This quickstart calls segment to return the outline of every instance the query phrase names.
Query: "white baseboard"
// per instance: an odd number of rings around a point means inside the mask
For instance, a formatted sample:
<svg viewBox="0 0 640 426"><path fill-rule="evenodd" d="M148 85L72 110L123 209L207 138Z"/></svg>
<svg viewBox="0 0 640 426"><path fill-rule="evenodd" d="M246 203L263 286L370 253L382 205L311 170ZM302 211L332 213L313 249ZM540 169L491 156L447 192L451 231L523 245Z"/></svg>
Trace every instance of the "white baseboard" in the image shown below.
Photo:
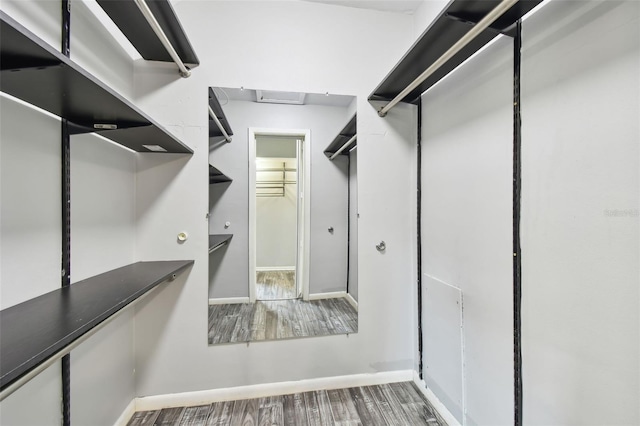
<svg viewBox="0 0 640 426"><path fill-rule="evenodd" d="M331 292L321 293L309 294L309 300L316 300L334 298L343 298L347 297L347 293L344 291L340 291L338 292Z"/></svg>
<svg viewBox="0 0 640 426"><path fill-rule="evenodd" d="M358 311L358 302L354 299L352 295L347 293L346 296L347 300L352 307L357 311Z"/></svg>
<svg viewBox="0 0 640 426"><path fill-rule="evenodd" d="M228 298L212 298L208 299L208 304L210 305L227 304L232 304L249 303L250 301L249 297L232 297Z"/></svg>
<svg viewBox="0 0 640 426"><path fill-rule="evenodd" d="M417 372L413 371L413 380L416 385L421 392L431 404L435 408L446 423L450 426L461 426L459 422L449 411L445 406L434 393L430 389L426 387L426 383L420 378Z"/></svg>
<svg viewBox="0 0 640 426"><path fill-rule="evenodd" d="M133 416L136 410L136 401L135 399L130 402L114 424L114 426L126 426L127 424Z"/></svg>
<svg viewBox="0 0 640 426"><path fill-rule="evenodd" d="M272 267L256 267L256 271L258 272L271 271L295 271L297 267L293 266L277 266Z"/></svg>
<svg viewBox="0 0 640 426"><path fill-rule="evenodd" d="M401 370L397 371L319 378L285 382L251 385L228 388L141 397L135 400L136 411L144 411L175 407L204 405L220 401L236 400L288 394L311 391L374 385L407 381L413 380L414 370Z"/></svg>

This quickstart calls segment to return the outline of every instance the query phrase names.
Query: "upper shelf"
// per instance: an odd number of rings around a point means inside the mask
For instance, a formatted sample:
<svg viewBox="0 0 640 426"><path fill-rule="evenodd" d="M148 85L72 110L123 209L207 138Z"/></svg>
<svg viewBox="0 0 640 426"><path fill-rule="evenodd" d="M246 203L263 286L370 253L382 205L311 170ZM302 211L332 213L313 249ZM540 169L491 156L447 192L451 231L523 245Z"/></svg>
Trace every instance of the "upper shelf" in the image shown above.
<svg viewBox="0 0 640 426"><path fill-rule="evenodd" d="M97 2L128 39L144 59L156 61L173 62L171 57L156 35L136 4L134 0L97 0ZM145 1L158 23L181 59L185 64L193 67L198 65L199 61L169 1L165 0Z"/></svg>
<svg viewBox="0 0 640 426"><path fill-rule="evenodd" d="M209 87L209 106L220 122L229 136L233 136L233 132L221 106L215 93L213 88ZM224 137L222 132L211 117L209 117L209 138L218 137Z"/></svg>
<svg viewBox="0 0 640 426"><path fill-rule="evenodd" d="M225 175L219 170L213 166L209 164L209 182L210 184L214 184L226 182L232 182L232 179Z"/></svg>
<svg viewBox="0 0 640 426"><path fill-rule="evenodd" d="M9 386L49 359L55 356L102 322L164 281L171 278L193 264L192 260L186 261L169 261L139 262L110 271L78 282L0 311L0 389L4 391Z"/></svg>
<svg viewBox="0 0 640 426"><path fill-rule="evenodd" d="M0 90L22 100L68 120L73 124L72 133L87 133L94 132L137 152L193 153L191 149L179 141L130 102L90 74L0 10Z"/></svg>
<svg viewBox="0 0 640 426"><path fill-rule="evenodd" d="M355 113L354 115L345 126L334 139L324 151L324 154L329 158L354 136L357 135L357 131L356 122L357 116ZM350 149L356 146L357 142L356 140L350 145L349 150L345 149L339 154L344 155L348 155Z"/></svg>
<svg viewBox="0 0 640 426"><path fill-rule="evenodd" d="M471 26L479 21L499 4L501 0L454 0L448 6L431 25L419 38L400 61L373 92L368 100L390 101L403 91L411 83L436 61L464 35L470 30ZM402 99L403 102L412 103L416 102L423 93L501 33L512 35L513 25L543 0L520 0L478 36L415 89Z"/></svg>

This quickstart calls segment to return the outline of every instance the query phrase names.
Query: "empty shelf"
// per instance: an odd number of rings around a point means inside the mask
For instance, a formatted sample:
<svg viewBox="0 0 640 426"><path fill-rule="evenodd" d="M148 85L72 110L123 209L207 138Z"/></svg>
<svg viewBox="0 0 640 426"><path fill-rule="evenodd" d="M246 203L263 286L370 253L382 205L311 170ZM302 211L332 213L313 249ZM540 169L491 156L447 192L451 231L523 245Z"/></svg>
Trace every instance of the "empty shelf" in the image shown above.
<svg viewBox="0 0 640 426"><path fill-rule="evenodd" d="M193 264L192 260L170 261L140 262L126 266L83 280L64 288L58 289L22 303L0 311L0 387L3 391L10 385L64 349L98 325L164 281L171 278Z"/></svg>
<svg viewBox="0 0 640 426"><path fill-rule="evenodd" d="M449 5L421 36L369 97L369 100L379 100L390 101L401 92L449 49L465 34L470 30L472 24L479 22L482 18L499 4L501 0L454 0ZM487 29L481 33L472 41L415 89L402 99L403 102L413 103L429 88L501 33L509 34L516 22L543 0L520 0L500 17Z"/></svg>
<svg viewBox="0 0 640 426"><path fill-rule="evenodd" d="M209 105L229 136L233 136L233 132L228 121L213 89L210 86L209 91ZM211 117L209 117L209 138L218 137L224 137L222 132Z"/></svg>
<svg viewBox="0 0 640 426"><path fill-rule="evenodd" d="M73 133L87 133L94 132L135 151L146 152L193 153L193 151L170 134L130 102L29 31L0 10L0 65L1 69L0 84L1 91L70 121Z"/></svg>
<svg viewBox="0 0 640 426"><path fill-rule="evenodd" d="M210 184L214 184L228 182L232 182L232 179L225 175L220 171L218 169L211 165L209 165L209 182Z"/></svg>
<svg viewBox="0 0 640 426"><path fill-rule="evenodd" d="M329 158L337 151L354 136L357 134L357 129L356 125L357 119L357 115L354 115L345 126L334 139L324 151L324 154ZM357 141L354 141L349 147L341 152L340 155L349 155L349 150L357 145Z"/></svg>
<svg viewBox="0 0 640 426"><path fill-rule="evenodd" d="M97 0L98 3L116 25L128 39L144 59L156 61L174 62L133 0ZM152 13L178 55L185 64L192 67L198 65L199 61L169 1L165 0L154 0L146 2Z"/></svg>
<svg viewBox="0 0 640 426"><path fill-rule="evenodd" d="M209 235L209 254L216 250L229 243L233 236L233 234L215 234L213 235Z"/></svg>

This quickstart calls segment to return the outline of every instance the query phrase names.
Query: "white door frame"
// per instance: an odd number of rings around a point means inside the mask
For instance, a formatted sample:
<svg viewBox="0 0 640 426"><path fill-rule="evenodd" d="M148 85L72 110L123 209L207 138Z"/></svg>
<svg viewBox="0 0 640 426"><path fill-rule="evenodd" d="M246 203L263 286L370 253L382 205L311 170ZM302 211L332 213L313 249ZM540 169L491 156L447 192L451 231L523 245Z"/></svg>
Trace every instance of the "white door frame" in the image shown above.
<svg viewBox="0 0 640 426"><path fill-rule="evenodd" d="M304 222L302 236L302 248L298 243L298 250L296 270L302 273L295 277L301 288L304 301L309 299L309 272L310 250L309 238L310 232L310 177L311 161L310 148L311 140L310 129L293 129L259 128L250 127L248 130L249 172L249 293L250 303L254 303L256 299L256 165L255 161L256 155L256 135L268 135L297 136L305 139L303 153L304 157L303 180L303 187L301 193Z"/></svg>

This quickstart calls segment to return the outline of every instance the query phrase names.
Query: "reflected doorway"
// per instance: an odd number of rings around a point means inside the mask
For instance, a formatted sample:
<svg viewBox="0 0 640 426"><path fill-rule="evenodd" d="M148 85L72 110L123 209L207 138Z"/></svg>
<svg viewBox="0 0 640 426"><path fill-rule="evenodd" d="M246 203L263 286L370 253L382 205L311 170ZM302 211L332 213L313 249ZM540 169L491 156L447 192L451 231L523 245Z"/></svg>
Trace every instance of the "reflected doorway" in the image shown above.
<svg viewBox="0 0 640 426"><path fill-rule="evenodd" d="M306 131L284 130L262 130L250 129L250 189L250 224L252 225L250 243L250 301L266 301L304 299L305 291L305 204L305 143L308 136Z"/></svg>

